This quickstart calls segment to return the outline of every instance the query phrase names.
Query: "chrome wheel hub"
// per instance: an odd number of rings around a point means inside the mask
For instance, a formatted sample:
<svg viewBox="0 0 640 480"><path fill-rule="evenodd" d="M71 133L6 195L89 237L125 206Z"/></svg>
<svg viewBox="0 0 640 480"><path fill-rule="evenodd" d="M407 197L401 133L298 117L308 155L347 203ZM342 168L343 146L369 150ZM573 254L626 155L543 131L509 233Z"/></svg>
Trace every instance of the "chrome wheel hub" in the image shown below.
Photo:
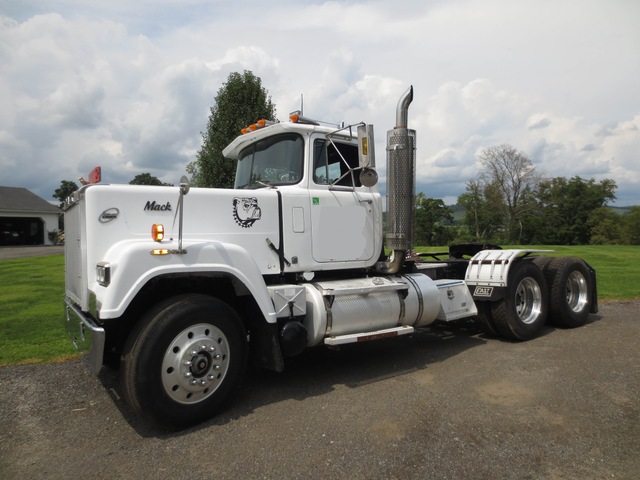
<svg viewBox="0 0 640 480"><path fill-rule="evenodd" d="M542 293L539 285L534 279L527 277L520 282L516 290L515 306L516 312L521 321L526 324L531 324L538 318L542 310Z"/></svg>
<svg viewBox="0 0 640 480"><path fill-rule="evenodd" d="M229 364L229 355L227 338L221 330L210 324L196 324L184 330L177 335L167 349L164 356L162 366L162 381L165 392L174 401L185 404L193 404L204 400L214 393L221 384L228 370Z"/></svg>
<svg viewBox="0 0 640 480"><path fill-rule="evenodd" d="M583 310L588 302L587 281L581 272L577 271L573 271L567 280L566 287L566 297L569 308L573 311L577 313Z"/></svg>

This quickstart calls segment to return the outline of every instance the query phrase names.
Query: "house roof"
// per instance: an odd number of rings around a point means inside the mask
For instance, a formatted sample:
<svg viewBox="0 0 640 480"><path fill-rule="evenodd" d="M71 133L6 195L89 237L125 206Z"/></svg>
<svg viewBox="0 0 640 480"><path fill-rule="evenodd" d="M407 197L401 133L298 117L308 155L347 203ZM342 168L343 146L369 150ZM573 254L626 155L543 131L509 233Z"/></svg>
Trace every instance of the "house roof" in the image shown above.
<svg viewBox="0 0 640 480"><path fill-rule="evenodd" d="M49 213L60 213L60 209L41 198L25 188L15 187L6 187L0 186L0 211Z"/></svg>

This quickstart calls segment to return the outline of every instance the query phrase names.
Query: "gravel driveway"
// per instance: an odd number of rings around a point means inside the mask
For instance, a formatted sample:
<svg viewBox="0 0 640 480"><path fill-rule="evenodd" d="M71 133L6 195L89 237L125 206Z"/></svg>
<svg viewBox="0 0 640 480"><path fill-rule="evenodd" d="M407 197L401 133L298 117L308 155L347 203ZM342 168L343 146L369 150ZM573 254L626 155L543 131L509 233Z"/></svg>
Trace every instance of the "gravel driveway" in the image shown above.
<svg viewBox="0 0 640 480"><path fill-rule="evenodd" d="M135 478L158 479L418 479L640 479L640 339L639 301L631 302L605 302L586 326L572 330L546 328L541 337L525 343L513 343L486 337L466 325L335 350L315 349L289 360L284 374L250 371L234 405L214 419L184 432L170 433L150 429L133 416L121 399L114 371L107 371L95 378L79 360L56 364L0 367L0 479Z"/></svg>

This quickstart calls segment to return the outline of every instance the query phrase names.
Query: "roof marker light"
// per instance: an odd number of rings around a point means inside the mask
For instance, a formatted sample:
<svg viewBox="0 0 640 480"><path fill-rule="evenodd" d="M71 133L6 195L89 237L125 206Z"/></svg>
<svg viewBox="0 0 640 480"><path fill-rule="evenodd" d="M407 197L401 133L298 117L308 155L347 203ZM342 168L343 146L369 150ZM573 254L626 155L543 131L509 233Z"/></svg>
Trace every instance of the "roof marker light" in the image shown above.
<svg viewBox="0 0 640 480"><path fill-rule="evenodd" d="M248 126L240 130L242 134L247 134L262 128L275 124L276 122L264 119L260 119L255 123Z"/></svg>

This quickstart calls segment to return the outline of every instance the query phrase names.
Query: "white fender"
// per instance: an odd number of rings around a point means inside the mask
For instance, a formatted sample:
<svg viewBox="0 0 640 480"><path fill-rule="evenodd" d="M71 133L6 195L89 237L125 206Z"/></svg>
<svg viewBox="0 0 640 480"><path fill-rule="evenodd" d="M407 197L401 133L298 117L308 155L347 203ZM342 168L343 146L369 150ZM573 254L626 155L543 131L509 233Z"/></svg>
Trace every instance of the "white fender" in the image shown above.
<svg viewBox="0 0 640 480"><path fill-rule="evenodd" d="M472 257L468 264L465 276L466 285L481 286L507 287L508 273L511 267L517 259L529 253L546 252L551 252L554 250L518 249L507 249L505 250L483 250Z"/></svg>
<svg viewBox="0 0 640 480"><path fill-rule="evenodd" d="M154 278L168 274L212 272L224 274L234 278L248 290L261 310L268 323L275 323L277 319L275 310L262 275L252 256L243 248L235 244L207 241L193 241L182 244L187 254L151 255L151 249L162 248L161 244L149 241L135 240L119 242L106 252L111 268L111 284L105 287L95 283L90 288L95 292L100 319L119 318L144 286Z"/></svg>

